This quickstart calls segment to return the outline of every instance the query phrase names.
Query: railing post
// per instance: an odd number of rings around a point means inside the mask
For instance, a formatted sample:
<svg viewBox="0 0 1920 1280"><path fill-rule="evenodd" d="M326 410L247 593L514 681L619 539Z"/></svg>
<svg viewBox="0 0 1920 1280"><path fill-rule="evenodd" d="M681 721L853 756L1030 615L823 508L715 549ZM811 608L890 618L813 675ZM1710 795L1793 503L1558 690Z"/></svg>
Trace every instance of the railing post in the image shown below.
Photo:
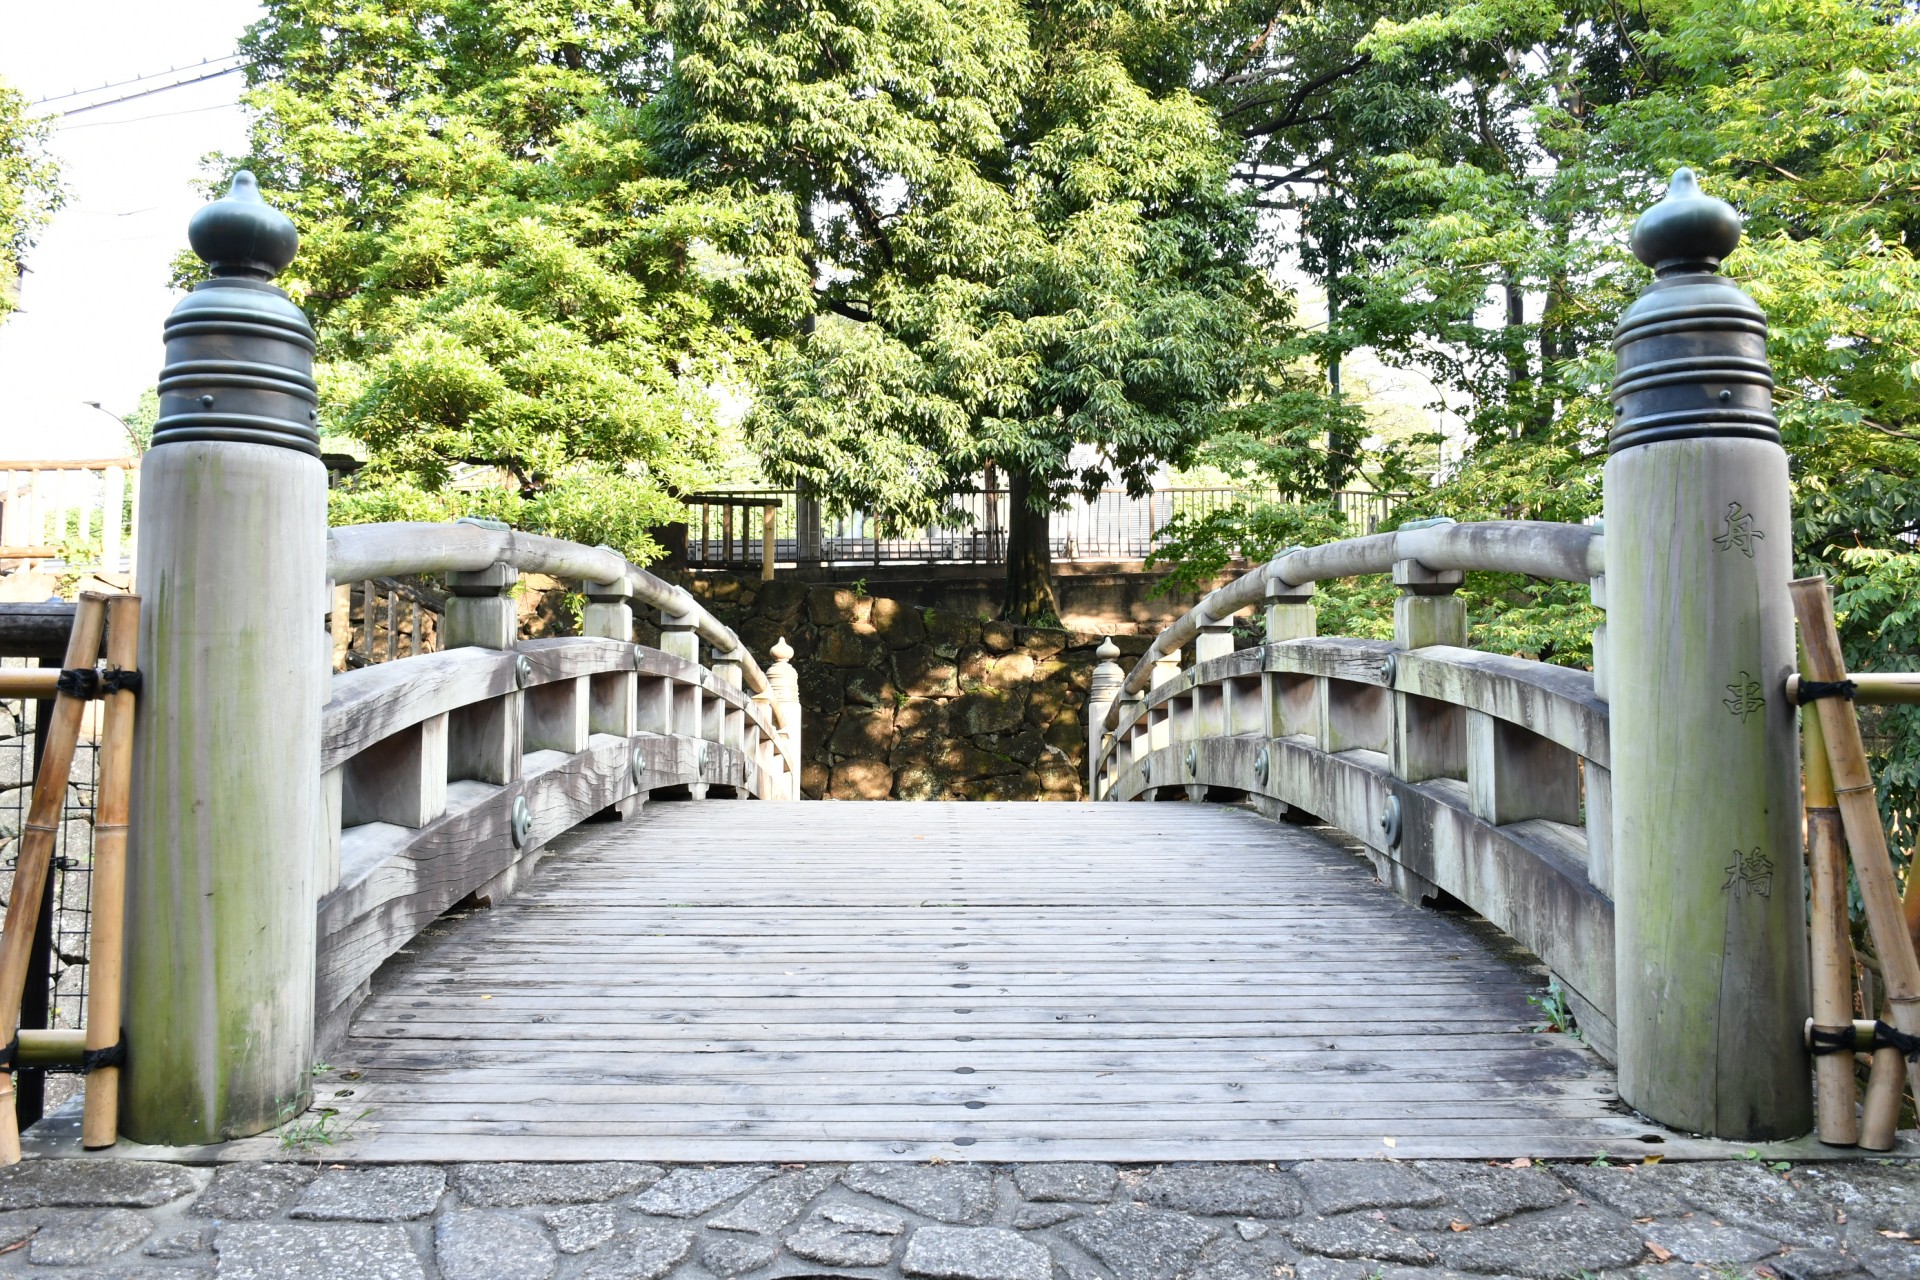
<svg viewBox="0 0 1920 1280"><path fill-rule="evenodd" d="M1632 250L1657 276L1616 328L1615 415L1605 479L1607 633L1620 1089L1626 1103L1672 1128L1746 1141L1797 1136L1811 1127L1809 1067L1801 1036L1809 1001L1794 710L1780 692L1796 661L1788 584L1792 544L1788 467L1772 408L1764 316L1746 294L1714 273L1741 236L1738 216L1725 203L1704 197L1683 168L1667 194L1634 228Z"/></svg>
<svg viewBox="0 0 1920 1280"><path fill-rule="evenodd" d="M1414 559L1395 561L1392 579L1402 592L1395 603L1395 646L1403 651L1435 645L1465 646L1467 639L1466 603L1456 595L1465 577L1460 570L1433 570ZM1402 530L1408 530L1455 523L1449 518L1410 522Z"/></svg>
<svg viewBox="0 0 1920 1280"><path fill-rule="evenodd" d="M794 651L782 635L771 649L772 662L765 672L773 707L775 728L791 755L793 767L789 774L789 800L801 799L801 770L804 766L801 749L802 708L799 695L797 671L791 663Z"/></svg>
<svg viewBox="0 0 1920 1280"><path fill-rule="evenodd" d="M1223 619L1209 618L1199 626L1195 642L1195 665L1230 655L1235 652L1236 646L1231 618Z"/></svg>
<svg viewBox="0 0 1920 1280"><path fill-rule="evenodd" d="M1087 783L1085 798L1089 801L1099 801L1100 757L1107 740L1106 720L1124 685L1125 673L1117 661L1121 651L1109 635L1096 649L1095 655L1099 660L1090 675L1087 709Z"/></svg>
<svg viewBox="0 0 1920 1280"><path fill-rule="evenodd" d="M662 610L659 617L660 635L659 647L661 651L697 664L699 660L699 640L696 621L693 613L677 614Z"/></svg>
<svg viewBox="0 0 1920 1280"><path fill-rule="evenodd" d="M511 594L518 582L518 571L504 560L478 571L451 572L446 575L449 592L442 619L441 648L475 647L498 650L512 649L518 640L518 610ZM370 590L364 611L369 644L372 636L372 594Z"/></svg>
<svg viewBox="0 0 1920 1280"><path fill-rule="evenodd" d="M194 215L188 238L212 271L171 313L139 532L143 692L139 702L129 868L125 1024L131 1050L122 1079L125 1135L139 1142L175 1145L208 1143L260 1132L305 1109L314 1038L315 867L323 854L320 719L326 684L326 474L319 458L312 332L301 311L269 281L295 257L293 224L260 201L252 175L242 172L226 196Z"/></svg>
<svg viewBox="0 0 1920 1280"><path fill-rule="evenodd" d="M1316 637L1317 633L1317 609L1313 602L1314 583L1296 585L1288 583L1275 573L1267 578L1265 593L1267 604L1265 619L1265 639L1269 643Z"/></svg>
<svg viewBox="0 0 1920 1280"><path fill-rule="evenodd" d="M581 583L588 602L583 610L581 628L582 636L609 638L630 644L633 639L634 616L625 580L600 583Z"/></svg>

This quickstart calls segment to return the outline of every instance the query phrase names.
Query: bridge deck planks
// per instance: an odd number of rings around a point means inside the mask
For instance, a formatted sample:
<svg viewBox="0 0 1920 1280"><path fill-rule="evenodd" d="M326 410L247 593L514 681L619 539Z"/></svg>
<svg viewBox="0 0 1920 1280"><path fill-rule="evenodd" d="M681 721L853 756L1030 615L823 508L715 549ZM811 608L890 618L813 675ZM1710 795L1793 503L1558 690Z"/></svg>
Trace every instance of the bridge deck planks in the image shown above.
<svg viewBox="0 0 1920 1280"><path fill-rule="evenodd" d="M1541 980L1465 918L1409 907L1376 882L1368 865L1311 832L1214 805L650 804L634 822L584 827L566 839L518 898L437 928L382 974L322 1086L342 1108L370 1113L330 1159L620 1159L672 1160L1301 1158L1326 1155L1483 1156L1685 1153L1685 1139L1644 1146L1650 1127L1618 1108L1608 1067L1574 1040L1531 1032Z"/></svg>

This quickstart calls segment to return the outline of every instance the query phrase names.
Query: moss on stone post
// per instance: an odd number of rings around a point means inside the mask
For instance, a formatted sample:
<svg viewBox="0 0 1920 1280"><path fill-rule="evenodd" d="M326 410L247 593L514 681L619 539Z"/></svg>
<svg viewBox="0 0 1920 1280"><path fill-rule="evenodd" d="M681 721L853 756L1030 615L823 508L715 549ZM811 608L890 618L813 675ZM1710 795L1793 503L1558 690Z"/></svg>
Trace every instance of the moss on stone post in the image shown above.
<svg viewBox="0 0 1920 1280"><path fill-rule="evenodd" d="M1657 276L1616 329L1615 413L1606 478L1606 685L1610 702L1619 1075L1623 1100L1667 1126L1743 1141L1805 1134L1811 1123L1809 1068L1801 1037L1808 1010L1808 970L1794 711L1781 692L1795 661L1788 583L1792 534L1787 465L1772 410L1764 315L1743 292L1714 273L1741 235L1733 209L1700 193L1683 169L1666 198L1636 225L1632 248Z"/></svg>
<svg viewBox="0 0 1920 1280"><path fill-rule="evenodd" d="M312 1063L315 959L314 869L323 849L319 711L327 697L326 476L319 457L311 330L298 308L268 281L295 256L292 223L260 201L251 174L241 173L229 194L194 216L188 236L212 274L179 303L166 323L167 352L152 447L143 460L138 537L143 688L138 704L129 866L125 1023L131 1051L122 1079L122 1131L136 1142L179 1145L205 1143L261 1132L305 1109Z"/></svg>

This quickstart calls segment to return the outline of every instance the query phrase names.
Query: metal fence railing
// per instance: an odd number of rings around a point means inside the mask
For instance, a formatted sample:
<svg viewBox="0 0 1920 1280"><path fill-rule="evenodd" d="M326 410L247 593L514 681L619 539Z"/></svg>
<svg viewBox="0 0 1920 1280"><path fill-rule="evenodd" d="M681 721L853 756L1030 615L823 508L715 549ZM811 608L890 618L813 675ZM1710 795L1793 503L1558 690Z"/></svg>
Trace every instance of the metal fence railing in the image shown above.
<svg viewBox="0 0 1920 1280"><path fill-rule="evenodd" d="M1003 488L966 490L953 497L961 516L950 523L884 534L875 521L860 511L830 518L792 489L739 489L690 495L684 562L691 568L756 568L763 565L769 545L776 563L839 566L921 563L999 564L1005 561L1010 494ZM1122 489L1106 489L1089 499L1076 495L1050 518L1051 551L1055 561L1141 561L1161 546L1170 523L1178 516L1200 517L1247 500L1283 501L1280 495L1227 487L1165 487L1135 498ZM1396 495L1342 490L1332 495L1356 533L1373 532L1389 513Z"/></svg>

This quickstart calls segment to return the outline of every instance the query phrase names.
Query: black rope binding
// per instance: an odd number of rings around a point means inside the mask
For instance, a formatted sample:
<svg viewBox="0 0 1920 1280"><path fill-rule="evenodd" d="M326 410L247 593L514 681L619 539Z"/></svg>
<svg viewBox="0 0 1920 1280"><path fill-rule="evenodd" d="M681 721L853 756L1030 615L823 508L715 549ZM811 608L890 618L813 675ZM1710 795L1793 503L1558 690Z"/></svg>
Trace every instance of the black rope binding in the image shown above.
<svg viewBox="0 0 1920 1280"><path fill-rule="evenodd" d="M0 1053L0 1072L11 1071L17 1067L20 1054L20 1041L18 1032Z"/></svg>
<svg viewBox="0 0 1920 1280"><path fill-rule="evenodd" d="M101 1049L84 1050L81 1067L82 1074L90 1074L100 1068L117 1068L125 1066L127 1057L127 1044L124 1028L116 1045Z"/></svg>
<svg viewBox="0 0 1920 1280"><path fill-rule="evenodd" d="M1855 1050L1856 1040L1854 1029L1850 1026L1838 1028L1825 1028L1815 1025L1810 1028L1810 1053L1815 1056L1839 1053L1851 1053Z"/></svg>
<svg viewBox="0 0 1920 1280"><path fill-rule="evenodd" d="M95 700L120 691L138 694L143 686L139 671L114 668L103 670L87 667L62 669L56 681L56 688L59 693L82 700Z"/></svg>
<svg viewBox="0 0 1920 1280"><path fill-rule="evenodd" d="M1798 704L1803 705L1822 698L1837 697L1850 701L1854 699L1858 687L1856 682L1846 679L1835 681L1816 681L1803 678L1798 684L1796 698Z"/></svg>
<svg viewBox="0 0 1920 1280"><path fill-rule="evenodd" d="M1907 1034L1881 1020L1876 1020L1874 1026L1874 1049L1892 1047L1899 1051L1908 1061L1920 1061L1920 1035Z"/></svg>

